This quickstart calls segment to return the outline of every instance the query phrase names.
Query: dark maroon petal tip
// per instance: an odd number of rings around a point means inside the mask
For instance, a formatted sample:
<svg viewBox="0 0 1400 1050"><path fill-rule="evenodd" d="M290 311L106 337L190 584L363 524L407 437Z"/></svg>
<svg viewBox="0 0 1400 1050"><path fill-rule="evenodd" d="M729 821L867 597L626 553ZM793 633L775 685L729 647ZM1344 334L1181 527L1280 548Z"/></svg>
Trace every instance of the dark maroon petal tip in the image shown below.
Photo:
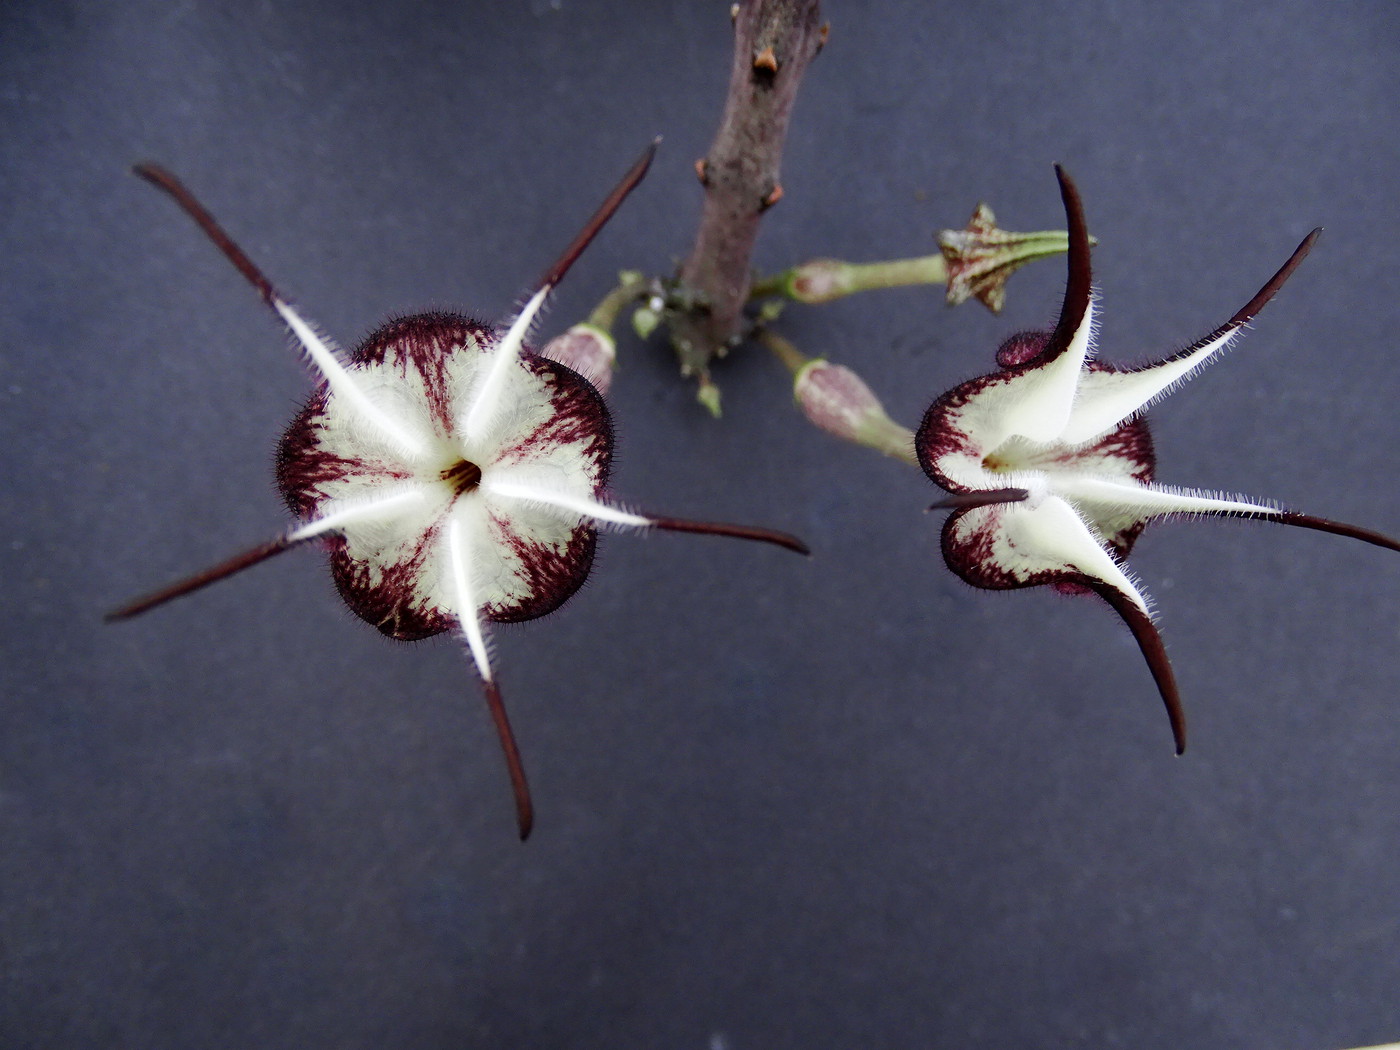
<svg viewBox="0 0 1400 1050"><path fill-rule="evenodd" d="M1059 320L1039 361L1045 363L1053 360L1067 349L1072 338L1083 322L1089 307L1092 288L1092 273L1090 257L1090 242L1082 202L1074 182L1060 165L1055 168L1066 213L1068 237L1068 277L1065 296Z"/></svg>
<svg viewBox="0 0 1400 1050"><path fill-rule="evenodd" d="M532 831L534 819L533 805L519 749L505 709L498 685L492 680L483 680L483 686L489 709L502 747L513 792L520 840L525 841Z"/></svg>
<svg viewBox="0 0 1400 1050"><path fill-rule="evenodd" d="M930 505L927 510L974 508L1004 503L1021 502L1028 498L1028 490L1016 488L1005 488L985 491L952 494Z"/></svg>
<svg viewBox="0 0 1400 1050"><path fill-rule="evenodd" d="M1265 283L1250 301L1241 308L1228 320L1204 338L1165 359L1169 361L1184 358L1252 320L1275 296L1309 253L1322 231L1319 226L1306 236L1282 267Z"/></svg>
<svg viewBox="0 0 1400 1050"><path fill-rule="evenodd" d="M661 530L725 536L770 543L804 555L810 555L810 549L799 539L785 532L758 527L646 515L650 519L652 526Z"/></svg>
<svg viewBox="0 0 1400 1050"><path fill-rule="evenodd" d="M159 165L141 162L133 167L134 173L166 193L189 216L241 274L252 284L264 301L270 306L280 298L273 285L191 192L171 173Z"/></svg>
<svg viewBox="0 0 1400 1050"><path fill-rule="evenodd" d="M253 566L302 542L290 540L284 536L241 553L214 566L138 599L106 614L104 618L108 623L134 617L172 600L181 597Z"/></svg>
<svg viewBox="0 0 1400 1050"><path fill-rule="evenodd" d="M1282 267L1270 278L1254 297L1229 320L1223 328L1230 328L1247 323L1274 297L1306 257L1322 232L1322 227L1317 227L1305 237Z"/></svg>
<svg viewBox="0 0 1400 1050"><path fill-rule="evenodd" d="M1100 580L1085 577L1080 581L1100 595L1128 626L1139 646L1164 702L1174 738L1176 755L1183 755L1186 745L1186 721L1173 671L1160 634L1151 620L1132 600L1110 585Z"/></svg>
<svg viewBox="0 0 1400 1050"><path fill-rule="evenodd" d="M1284 511L1271 520L1276 520L1283 524L1306 528L1352 538L1400 553L1400 540L1375 531L1336 521L1291 511Z"/></svg>
<svg viewBox="0 0 1400 1050"><path fill-rule="evenodd" d="M537 288L548 288L556 285L646 174L657 150L660 141L657 137L642 153L626 174L580 231L576 237L540 279Z"/></svg>

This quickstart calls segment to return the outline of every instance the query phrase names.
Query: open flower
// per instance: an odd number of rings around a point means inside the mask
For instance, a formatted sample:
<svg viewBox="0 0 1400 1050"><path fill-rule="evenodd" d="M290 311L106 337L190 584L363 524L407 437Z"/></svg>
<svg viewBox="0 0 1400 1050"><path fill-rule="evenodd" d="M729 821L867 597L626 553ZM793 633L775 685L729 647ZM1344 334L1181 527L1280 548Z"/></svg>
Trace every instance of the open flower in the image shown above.
<svg viewBox="0 0 1400 1050"><path fill-rule="evenodd" d="M792 536L769 530L640 514L609 501L606 489L613 447L610 414L600 394L578 373L527 348L524 341L548 293L644 174L655 148L646 152L544 278L505 332L456 314L433 313L392 320L347 356L340 353L295 311L187 190L169 173L150 165L137 172L173 197L251 283L291 330L322 379L284 434L278 449L277 484L299 524L280 537L113 612L112 619L133 616L307 541L320 540L329 552L334 581L351 610L391 638L410 641L458 628L480 674L512 778L521 838L529 834L534 816L523 769L490 660L485 623L525 621L552 612L578 590L590 571L598 526L711 533L771 542L805 554L806 548Z"/></svg>
<svg viewBox="0 0 1400 1050"><path fill-rule="evenodd" d="M1057 168L1069 226L1069 282L1056 329L1011 336L997 352L1000 371L966 382L938 398L927 411L915 440L919 461L930 478L953 495L933 506L955 508L942 530L942 550L949 568L973 586L999 590L1049 584L1069 592L1089 590L1099 594L1128 624L1144 655L1168 710L1178 754L1185 748L1185 721L1174 677L1145 594L1121 564L1147 521L1177 514L1262 519L1339 534L1400 551L1398 541L1371 531L1245 499L1154 484L1155 456L1142 410L1219 355L1270 300L1305 257L1321 230L1313 231L1251 301L1209 336L1155 364L1123 369L1094 361L1095 302L1091 287L1090 244L1080 199L1071 179Z"/></svg>

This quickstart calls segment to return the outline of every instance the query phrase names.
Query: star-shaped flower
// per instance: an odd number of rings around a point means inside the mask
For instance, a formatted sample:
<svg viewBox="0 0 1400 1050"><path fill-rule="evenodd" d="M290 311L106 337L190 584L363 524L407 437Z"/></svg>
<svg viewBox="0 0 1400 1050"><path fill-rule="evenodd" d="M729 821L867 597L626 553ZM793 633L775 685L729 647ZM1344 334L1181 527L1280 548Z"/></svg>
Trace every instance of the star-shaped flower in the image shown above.
<svg viewBox="0 0 1400 1050"><path fill-rule="evenodd" d="M955 508L942 529L942 550L949 568L972 585L993 590L1051 584L1066 592L1095 591L1132 629L1166 705L1178 753L1185 748L1186 732L1177 686L1145 593L1122 564L1147 522L1170 515L1219 516L1260 519L1340 534L1400 552L1399 542L1380 533L1250 500L1154 484L1155 457L1143 410L1221 354L1283 285L1309 251L1321 230L1314 230L1252 300L1209 336L1155 364L1124 369L1095 361L1095 301L1091 287L1090 244L1080 198L1071 180L1057 168L1069 229L1069 280L1061 315L1054 331L1023 333L1009 338L996 353L1000 371L964 383L938 398L927 411L916 437L917 458L930 478L953 495L933 506Z"/></svg>
<svg viewBox="0 0 1400 1050"><path fill-rule="evenodd" d="M764 541L807 553L800 540L773 530L639 514L606 498L613 444L610 414L599 392L575 370L531 352L524 341L548 293L645 173L655 147L647 151L546 275L517 318L503 331L456 314L432 313L392 320L349 354L342 354L300 316L184 187L163 169L142 165L137 172L173 197L245 276L293 333L322 379L278 445L277 484L299 523L282 536L114 612L112 618L130 617L308 541L320 540L329 552L334 581L351 610L391 638L411 641L459 628L483 681L514 788L520 837L528 836L534 816L522 765L491 664L485 623L526 621L553 611L577 591L589 574L599 526L711 533Z"/></svg>

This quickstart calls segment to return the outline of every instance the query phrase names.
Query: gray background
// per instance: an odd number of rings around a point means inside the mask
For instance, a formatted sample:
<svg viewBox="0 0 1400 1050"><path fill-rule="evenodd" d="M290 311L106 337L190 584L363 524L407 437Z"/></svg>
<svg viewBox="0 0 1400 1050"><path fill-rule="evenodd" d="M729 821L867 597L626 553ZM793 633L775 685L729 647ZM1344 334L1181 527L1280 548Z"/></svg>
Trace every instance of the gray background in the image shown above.
<svg viewBox="0 0 1400 1050"><path fill-rule="evenodd" d="M765 523L802 533L816 557L687 536L608 537L589 586L556 616L496 633L500 667L541 812L534 840L517 843L497 745L460 643L389 644L341 608L316 553L301 551L127 625L102 626L103 609L281 530L269 452L308 384L276 323L183 216L126 170L145 157L177 170L307 314L350 344L392 313L447 306L502 317L648 138L667 137L652 175L563 285L544 333L581 317L622 266L666 272L687 248L700 201L691 166L713 134L729 65L726 3L120 3L6 0L0 7L0 313L4 648L0 672L0 1044L9 1047L954 1047L1313 1048L1400 1040L1400 655L1400 558L1355 542L1252 522L1174 523L1149 529L1131 563L1157 601L1193 728L1191 750L1174 760L1160 702L1129 634L1094 600L971 591L943 570L922 475L814 431L792 410L780 368L755 351L719 369L728 415L717 424L698 411L663 350L625 338L613 403L621 438L616 491L659 512ZM832 37L799 98L780 206L770 214L757 259L767 269L819 254L864 259L920 254L984 198L1012 230L1062 226L1051 162L1077 176L1095 235L1105 359L1140 361L1187 344L1236 310L1314 224L1328 227L1315 253L1239 348L1154 412L1162 480L1273 497L1301 509L1400 533L1397 138L1400 9L1389 3L832 3ZM788 312L783 328L802 348L855 366L909 423L939 391L987 369L1003 335L1054 319L1064 274L1054 261L1016 275L1003 318L917 288Z"/></svg>

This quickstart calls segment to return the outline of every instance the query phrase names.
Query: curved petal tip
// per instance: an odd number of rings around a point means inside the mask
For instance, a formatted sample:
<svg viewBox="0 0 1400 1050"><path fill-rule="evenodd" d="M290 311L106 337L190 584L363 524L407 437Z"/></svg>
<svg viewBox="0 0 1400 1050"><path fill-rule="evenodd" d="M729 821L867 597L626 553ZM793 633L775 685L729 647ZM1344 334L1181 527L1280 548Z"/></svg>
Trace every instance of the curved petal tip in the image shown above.
<svg viewBox="0 0 1400 1050"><path fill-rule="evenodd" d="M1138 644L1161 695L1170 723L1177 756L1183 754L1186 747L1186 720L1173 670L1160 635L1147 613L1127 596L1103 581L1085 578L1082 582L1101 596L1115 611L1129 628Z"/></svg>

